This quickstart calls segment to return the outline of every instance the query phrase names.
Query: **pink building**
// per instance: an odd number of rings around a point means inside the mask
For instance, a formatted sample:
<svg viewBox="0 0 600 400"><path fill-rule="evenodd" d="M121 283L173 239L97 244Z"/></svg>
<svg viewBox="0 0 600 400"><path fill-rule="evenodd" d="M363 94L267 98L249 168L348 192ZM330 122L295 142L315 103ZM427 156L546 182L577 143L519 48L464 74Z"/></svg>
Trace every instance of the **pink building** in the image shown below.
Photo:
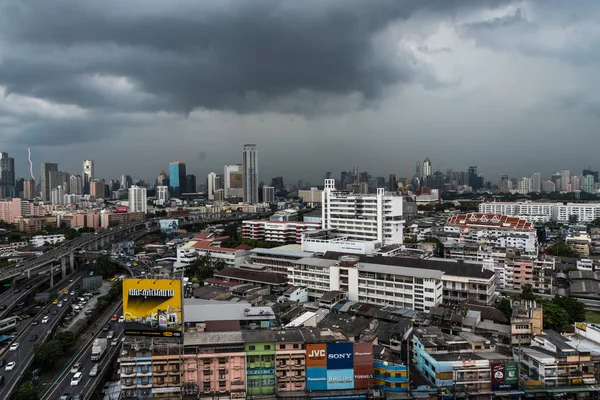
<svg viewBox="0 0 600 400"><path fill-rule="evenodd" d="M246 356L242 331L228 331L226 332L186 332L184 339L183 369L184 373L183 378L184 390L189 394L200 394L200 396L210 396L214 398L240 398L245 397L246 378Z"/></svg>
<svg viewBox="0 0 600 400"><path fill-rule="evenodd" d="M306 378L305 373L306 369L305 360L305 340L300 330L295 329L291 330L283 330L275 332L276 344L276 369L277 393L288 392L304 391Z"/></svg>
<svg viewBox="0 0 600 400"><path fill-rule="evenodd" d="M19 199L15 197L15 199L3 201L0 201L0 220L4 221L11 224L15 223L15 218L23 216L36 216L40 215L38 207L32 202Z"/></svg>

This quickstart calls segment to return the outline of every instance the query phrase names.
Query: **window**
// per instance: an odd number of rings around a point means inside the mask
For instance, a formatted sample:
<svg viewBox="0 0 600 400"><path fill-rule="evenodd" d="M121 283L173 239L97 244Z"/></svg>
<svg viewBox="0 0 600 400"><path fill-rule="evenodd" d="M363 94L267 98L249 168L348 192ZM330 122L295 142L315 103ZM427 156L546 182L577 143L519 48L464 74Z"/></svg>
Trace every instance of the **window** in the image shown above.
<svg viewBox="0 0 600 400"><path fill-rule="evenodd" d="M249 347L248 345L248 350L251 351L255 351L255 347L254 345L250 345Z"/></svg>
<svg viewBox="0 0 600 400"><path fill-rule="evenodd" d="M293 344L293 349L299 349L299 344Z"/></svg>
<svg viewBox="0 0 600 400"><path fill-rule="evenodd" d="M270 350L271 348L271 346L269 345L264 345L264 350Z"/></svg>
<svg viewBox="0 0 600 400"><path fill-rule="evenodd" d="M284 348L285 350L285 344L281 344L280 343L279 348L283 350Z"/></svg>

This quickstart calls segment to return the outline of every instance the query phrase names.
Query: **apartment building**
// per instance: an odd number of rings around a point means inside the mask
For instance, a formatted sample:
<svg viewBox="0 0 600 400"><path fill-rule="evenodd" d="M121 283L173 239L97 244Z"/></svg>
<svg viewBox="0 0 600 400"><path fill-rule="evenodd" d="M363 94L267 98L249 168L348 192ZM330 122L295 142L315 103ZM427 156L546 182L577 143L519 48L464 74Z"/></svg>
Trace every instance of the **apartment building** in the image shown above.
<svg viewBox="0 0 600 400"><path fill-rule="evenodd" d="M297 261L287 278L290 284L307 287L310 299L318 299L330 291L341 291L348 294L348 300L381 305L425 311L443 302L460 301L474 299L485 304L493 302L496 285L493 271L482 269L480 264L424 259L375 256L350 256L337 253L328 253L322 258L310 258Z"/></svg>
<svg viewBox="0 0 600 400"><path fill-rule="evenodd" d="M514 248L531 255L537 255L537 235L532 223L521 217L512 217L500 214L467 213L469 214L459 214L451 216L444 227L444 233L458 234L458 243L476 244L498 248Z"/></svg>
<svg viewBox="0 0 600 400"><path fill-rule="evenodd" d="M252 265L262 267L266 271L268 271L283 274L287 276L289 270L293 268L295 262L304 258L310 258L314 256L314 253L301 251L299 246L295 245L285 245L270 249L260 248L256 248L249 251L249 260Z"/></svg>
<svg viewBox="0 0 600 400"><path fill-rule="evenodd" d="M200 238L195 238L182 245L177 248L177 259L174 265L174 271L181 271L200 257L209 256L213 261L222 263L227 266L237 266L242 264L247 261L250 247L243 245L233 248L221 247L216 245L223 238L210 238L206 239Z"/></svg>
<svg viewBox="0 0 600 400"><path fill-rule="evenodd" d="M352 239L364 241L378 241L382 246L390 244L403 244L403 228L404 224L403 213L403 197L385 194L385 189L379 187L376 194L357 194L335 190L335 179L326 179L323 193L322 212L322 224L324 229L335 229Z"/></svg>
<svg viewBox="0 0 600 400"><path fill-rule="evenodd" d="M517 345L525 346L530 345L533 337L542 333L543 325L543 309L534 302L526 301L519 302L515 301L512 303L511 330L511 343L513 346Z"/></svg>
<svg viewBox="0 0 600 400"><path fill-rule="evenodd" d="M132 222L139 221L143 221L145 218L145 212L130 212L124 213L109 212L101 214L100 218L101 228L107 229L112 226L125 225Z"/></svg>
<svg viewBox="0 0 600 400"><path fill-rule="evenodd" d="M505 366L508 361L508 357L495 351L491 343L488 339L469 333L461 333L455 336L443 333L438 327L414 328L412 342L412 361L416 368L430 384L442 391L453 393L455 397L466 397L482 395L491 395L493 390L492 366L499 364ZM518 380L508 383L516 386Z"/></svg>
<svg viewBox="0 0 600 400"><path fill-rule="evenodd" d="M308 231L312 231L320 229L320 224L309 222L287 221L246 220L242 224L242 236L247 239L260 240L282 244L300 244L302 239L302 233Z"/></svg>
<svg viewBox="0 0 600 400"><path fill-rule="evenodd" d="M590 257L590 250L592 241L590 236L587 231L579 230L571 230L568 234L565 240L568 245L576 252L582 257Z"/></svg>
<svg viewBox="0 0 600 400"><path fill-rule="evenodd" d="M573 215L579 223L589 223L595 219L600 217L600 203L544 203L522 202L486 202L480 204L478 209L480 213L493 214L499 214L522 217L534 222L547 222L551 220L561 223L569 223Z"/></svg>

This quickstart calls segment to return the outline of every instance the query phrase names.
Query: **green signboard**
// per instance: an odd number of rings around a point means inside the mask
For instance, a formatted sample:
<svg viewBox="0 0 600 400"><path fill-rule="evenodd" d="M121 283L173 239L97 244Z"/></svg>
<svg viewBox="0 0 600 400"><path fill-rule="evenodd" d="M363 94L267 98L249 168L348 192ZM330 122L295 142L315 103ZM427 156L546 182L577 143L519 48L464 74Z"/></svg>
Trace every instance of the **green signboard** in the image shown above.
<svg viewBox="0 0 600 400"><path fill-rule="evenodd" d="M507 385L511 385L511 389L516 389L518 385L518 363L516 362L506 362L505 365L505 384Z"/></svg>

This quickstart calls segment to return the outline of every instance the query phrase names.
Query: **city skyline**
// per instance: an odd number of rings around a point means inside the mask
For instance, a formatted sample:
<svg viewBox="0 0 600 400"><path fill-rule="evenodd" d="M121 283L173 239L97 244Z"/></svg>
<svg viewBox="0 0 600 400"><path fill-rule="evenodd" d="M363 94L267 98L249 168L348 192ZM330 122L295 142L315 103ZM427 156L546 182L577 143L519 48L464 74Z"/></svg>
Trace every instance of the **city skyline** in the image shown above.
<svg viewBox="0 0 600 400"><path fill-rule="evenodd" d="M466 159L489 177L505 173L517 177L534 170L546 175L563 168L577 170L596 161L598 61L593 50L598 42L597 2L585 2L574 11L562 2L504 1L439 1L402 2L387 0L376 3L355 0L350 7L342 2L304 2L260 0L237 6L220 2L186 2L166 8L158 3L144 3L142 17L134 3L121 8L118 19L111 11L110 0L105 7L66 0L18 8L7 3L0 6L0 43L5 49L0 67L0 106L3 146L15 159L19 176L26 176L28 146L37 162L59 162L64 170L80 173L81 158L97 160L96 175L116 178L122 171L147 180L172 160L186 160L188 170L199 176L239 160L238 143L258 143L261 148L261 175L315 180L325 171L342 169L348 160L377 175L387 175L386 155L402 168L402 150L407 149L409 165L428 156L440 170L468 168L461 163ZM85 35L78 33L85 23ZM139 33L156 32L152 37Z"/></svg>

